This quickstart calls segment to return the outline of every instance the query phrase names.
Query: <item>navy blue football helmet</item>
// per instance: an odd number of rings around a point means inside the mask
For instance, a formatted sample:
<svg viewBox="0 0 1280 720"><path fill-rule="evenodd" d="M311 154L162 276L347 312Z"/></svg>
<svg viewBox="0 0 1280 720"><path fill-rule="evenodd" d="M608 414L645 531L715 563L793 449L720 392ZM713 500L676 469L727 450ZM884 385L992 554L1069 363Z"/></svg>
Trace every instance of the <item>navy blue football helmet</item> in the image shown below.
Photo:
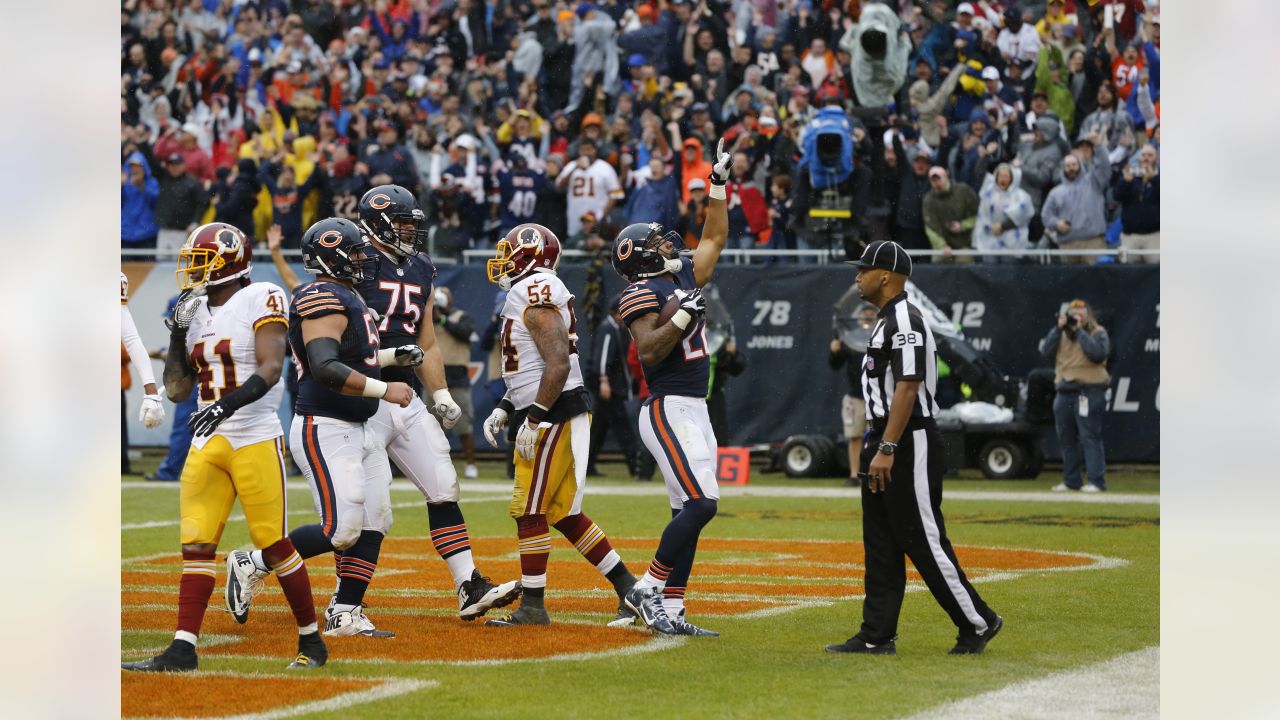
<svg viewBox="0 0 1280 720"><path fill-rule="evenodd" d="M357 206L361 226L368 235L404 256L417 254L427 245L428 233L426 217L422 210L418 209L416 199L410 191L401 186L391 184L376 186L365 193Z"/></svg>
<svg viewBox="0 0 1280 720"><path fill-rule="evenodd" d="M355 223L343 218L332 217L314 223L304 234L301 243L304 267L308 272L358 283L367 278L376 277L380 256Z"/></svg>
<svg viewBox="0 0 1280 720"><path fill-rule="evenodd" d="M668 272L674 273L679 272L681 265L678 252L683 246L683 239L677 231L665 231L661 224L655 223L634 223L623 228L614 241L612 251L612 265L619 275L630 282ZM665 241L670 241L673 246L671 258L663 254L662 246Z"/></svg>

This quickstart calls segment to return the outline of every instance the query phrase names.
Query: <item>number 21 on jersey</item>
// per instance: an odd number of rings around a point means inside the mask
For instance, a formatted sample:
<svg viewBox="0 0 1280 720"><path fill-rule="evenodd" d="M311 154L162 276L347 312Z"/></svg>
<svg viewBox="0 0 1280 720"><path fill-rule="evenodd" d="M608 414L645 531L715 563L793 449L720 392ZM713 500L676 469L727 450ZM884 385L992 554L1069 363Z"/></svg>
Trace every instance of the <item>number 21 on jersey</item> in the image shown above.
<svg viewBox="0 0 1280 720"><path fill-rule="evenodd" d="M699 324L695 331L682 339L682 348L685 361L689 361L698 360L707 357L706 325L704 321L699 320Z"/></svg>

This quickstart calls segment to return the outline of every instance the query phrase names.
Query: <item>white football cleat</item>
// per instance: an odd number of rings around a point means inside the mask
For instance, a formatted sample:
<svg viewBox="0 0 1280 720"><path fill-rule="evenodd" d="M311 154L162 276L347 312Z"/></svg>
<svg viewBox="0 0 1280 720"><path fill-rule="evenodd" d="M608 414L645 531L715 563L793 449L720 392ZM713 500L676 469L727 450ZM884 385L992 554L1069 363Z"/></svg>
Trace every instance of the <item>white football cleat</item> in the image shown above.
<svg viewBox="0 0 1280 720"><path fill-rule="evenodd" d="M239 624L244 624L247 620L252 599L263 588L263 581L269 573L260 570L253 561L248 551L237 550L228 554L226 561L227 569L227 579L224 596L227 610Z"/></svg>
<svg viewBox="0 0 1280 720"><path fill-rule="evenodd" d="M326 625L323 634L330 637L343 637L359 635L378 638L394 638L396 633L377 629L364 613L362 606L355 606L350 610L336 611L336 606L332 605L326 611Z"/></svg>
<svg viewBox="0 0 1280 720"><path fill-rule="evenodd" d="M467 479L474 479L478 478L478 470L477 466L473 465L466 465L464 472L464 477Z"/></svg>

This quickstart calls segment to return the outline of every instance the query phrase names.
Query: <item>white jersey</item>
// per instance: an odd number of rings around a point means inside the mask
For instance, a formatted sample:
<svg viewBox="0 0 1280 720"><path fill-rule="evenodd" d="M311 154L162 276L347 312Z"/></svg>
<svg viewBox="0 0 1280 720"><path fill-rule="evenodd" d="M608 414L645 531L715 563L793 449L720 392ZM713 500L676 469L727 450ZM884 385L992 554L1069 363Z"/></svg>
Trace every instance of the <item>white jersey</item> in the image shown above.
<svg viewBox="0 0 1280 720"><path fill-rule="evenodd" d="M598 221L604 222L603 213L609 199L621 200L624 196L617 174L613 167L603 160L597 159L584 170L575 161L566 166L557 180L570 176L567 192L568 235L574 235L581 230L581 217L588 212L593 212Z"/></svg>
<svg viewBox="0 0 1280 720"><path fill-rule="evenodd" d="M188 356L197 376L196 390L200 409L211 404L242 385L258 368L256 360L256 329L274 321L287 324L288 299L284 292L273 283L251 283L240 289L222 306L210 308L206 297L201 297L187 335ZM284 393L283 382L278 381L263 397L239 409L217 427L215 434L223 435L235 449L283 435L277 412ZM195 436L192 445L202 448L210 436Z"/></svg>
<svg viewBox="0 0 1280 720"><path fill-rule="evenodd" d="M142 385L154 384L155 380L150 358L145 346L138 332L128 307L129 289L128 277L121 271L120 278L121 330L121 342L125 347L131 362L138 372Z"/></svg>
<svg viewBox="0 0 1280 720"><path fill-rule="evenodd" d="M535 402L545 364L524 321L524 312L531 307L548 307L558 310L568 332L570 346L569 373L561 393L584 386L577 351L576 317L573 307L573 296L561 280L551 272L534 272L512 285L502 310L501 344L503 361L503 378L508 389L507 396L517 409L527 408Z"/></svg>

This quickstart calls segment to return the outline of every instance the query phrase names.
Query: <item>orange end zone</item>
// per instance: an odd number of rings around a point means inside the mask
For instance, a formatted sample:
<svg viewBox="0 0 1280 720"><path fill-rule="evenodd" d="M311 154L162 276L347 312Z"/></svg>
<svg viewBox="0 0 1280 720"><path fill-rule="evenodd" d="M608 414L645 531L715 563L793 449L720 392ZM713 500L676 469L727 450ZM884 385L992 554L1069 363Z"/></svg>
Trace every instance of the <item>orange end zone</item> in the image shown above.
<svg viewBox="0 0 1280 720"><path fill-rule="evenodd" d="M377 681L353 679L339 679L329 676L310 678L290 678L210 675L206 674L169 674L121 672L121 717L155 717L172 715L174 711L174 698L182 698L181 710L184 715L203 717L224 717L265 711L279 707L326 699L349 692L366 689L378 685Z"/></svg>

